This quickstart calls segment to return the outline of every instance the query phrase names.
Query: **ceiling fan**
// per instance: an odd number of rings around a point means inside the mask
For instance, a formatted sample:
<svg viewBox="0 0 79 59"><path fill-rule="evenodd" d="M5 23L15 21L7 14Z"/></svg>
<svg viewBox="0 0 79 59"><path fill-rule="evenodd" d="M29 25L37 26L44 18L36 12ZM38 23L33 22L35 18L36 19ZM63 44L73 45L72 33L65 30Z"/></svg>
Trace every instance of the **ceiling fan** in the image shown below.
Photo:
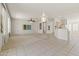
<svg viewBox="0 0 79 59"><path fill-rule="evenodd" d="M32 22L36 22L32 17L30 20L26 20Z"/></svg>

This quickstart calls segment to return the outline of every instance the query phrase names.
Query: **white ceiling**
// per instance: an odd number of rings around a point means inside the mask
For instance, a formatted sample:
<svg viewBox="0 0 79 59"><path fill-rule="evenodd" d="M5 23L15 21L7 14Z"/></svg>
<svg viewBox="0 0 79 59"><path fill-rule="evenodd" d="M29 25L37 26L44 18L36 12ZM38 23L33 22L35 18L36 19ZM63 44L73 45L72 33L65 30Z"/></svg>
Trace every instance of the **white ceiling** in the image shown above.
<svg viewBox="0 0 79 59"><path fill-rule="evenodd" d="M68 3L70 4L66 3L9 3L7 4L10 11L11 15L13 18L21 19L25 19L28 18L26 19L33 17L38 17L36 18L41 17L43 11L46 15L46 16L50 18L55 17L61 16L62 17L72 17L79 16L79 4L77 3Z"/></svg>

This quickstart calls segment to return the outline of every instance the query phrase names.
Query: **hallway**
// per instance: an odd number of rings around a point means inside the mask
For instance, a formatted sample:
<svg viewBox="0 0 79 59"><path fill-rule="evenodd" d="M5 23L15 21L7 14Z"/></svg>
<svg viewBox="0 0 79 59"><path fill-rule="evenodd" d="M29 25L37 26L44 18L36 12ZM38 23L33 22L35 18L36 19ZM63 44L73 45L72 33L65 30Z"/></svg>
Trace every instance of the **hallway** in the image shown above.
<svg viewBox="0 0 79 59"><path fill-rule="evenodd" d="M7 56L5 55L10 56L16 56L14 55L21 56L57 56L64 55L62 56L66 55L64 56L71 55L77 55L75 56L79 55L79 43L76 43L79 41L74 40L76 41L72 42L73 41L72 39L68 45L68 42L67 41L55 38L53 34L37 34L31 35L33 34L30 34L26 35L20 35L12 36L9 41L6 45L7 46L3 47L3 49L1 53L1 55Z"/></svg>

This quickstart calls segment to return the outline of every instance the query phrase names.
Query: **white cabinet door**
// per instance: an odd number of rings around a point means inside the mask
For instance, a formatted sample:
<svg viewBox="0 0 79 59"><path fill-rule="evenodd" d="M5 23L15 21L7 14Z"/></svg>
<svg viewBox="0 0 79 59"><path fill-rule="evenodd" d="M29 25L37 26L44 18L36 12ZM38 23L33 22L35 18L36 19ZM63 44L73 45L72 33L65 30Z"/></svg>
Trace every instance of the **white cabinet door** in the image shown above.
<svg viewBox="0 0 79 59"><path fill-rule="evenodd" d="M55 35L58 39L67 40L68 40L68 31L65 29L59 29L55 30Z"/></svg>

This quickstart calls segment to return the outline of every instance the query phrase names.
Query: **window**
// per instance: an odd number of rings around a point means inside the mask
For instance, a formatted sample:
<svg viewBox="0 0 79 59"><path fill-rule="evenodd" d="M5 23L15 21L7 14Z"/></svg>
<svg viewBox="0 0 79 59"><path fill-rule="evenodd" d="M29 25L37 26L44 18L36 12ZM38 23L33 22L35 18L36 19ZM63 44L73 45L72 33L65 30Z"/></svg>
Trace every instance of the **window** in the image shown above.
<svg viewBox="0 0 79 59"><path fill-rule="evenodd" d="M26 25L25 26L24 24L23 29L26 30Z"/></svg>
<svg viewBox="0 0 79 59"><path fill-rule="evenodd" d="M67 27L69 31L72 31L72 24L67 24Z"/></svg>
<svg viewBox="0 0 79 59"><path fill-rule="evenodd" d="M11 21L9 15L8 17L8 33L12 32L11 31Z"/></svg>
<svg viewBox="0 0 79 59"><path fill-rule="evenodd" d="M0 26L0 32L3 33L3 24L2 19L3 21L3 15L1 14Z"/></svg>
<svg viewBox="0 0 79 59"><path fill-rule="evenodd" d="M78 24L73 24L73 31L78 31Z"/></svg>
<svg viewBox="0 0 79 59"><path fill-rule="evenodd" d="M48 26L48 30L50 30L50 26Z"/></svg>
<svg viewBox="0 0 79 59"><path fill-rule="evenodd" d="M31 25L24 25L23 28L25 30L31 30Z"/></svg>
<svg viewBox="0 0 79 59"><path fill-rule="evenodd" d="M42 29L42 23L39 24L40 30Z"/></svg>
<svg viewBox="0 0 79 59"><path fill-rule="evenodd" d="M31 25L26 25L26 30L31 30Z"/></svg>

